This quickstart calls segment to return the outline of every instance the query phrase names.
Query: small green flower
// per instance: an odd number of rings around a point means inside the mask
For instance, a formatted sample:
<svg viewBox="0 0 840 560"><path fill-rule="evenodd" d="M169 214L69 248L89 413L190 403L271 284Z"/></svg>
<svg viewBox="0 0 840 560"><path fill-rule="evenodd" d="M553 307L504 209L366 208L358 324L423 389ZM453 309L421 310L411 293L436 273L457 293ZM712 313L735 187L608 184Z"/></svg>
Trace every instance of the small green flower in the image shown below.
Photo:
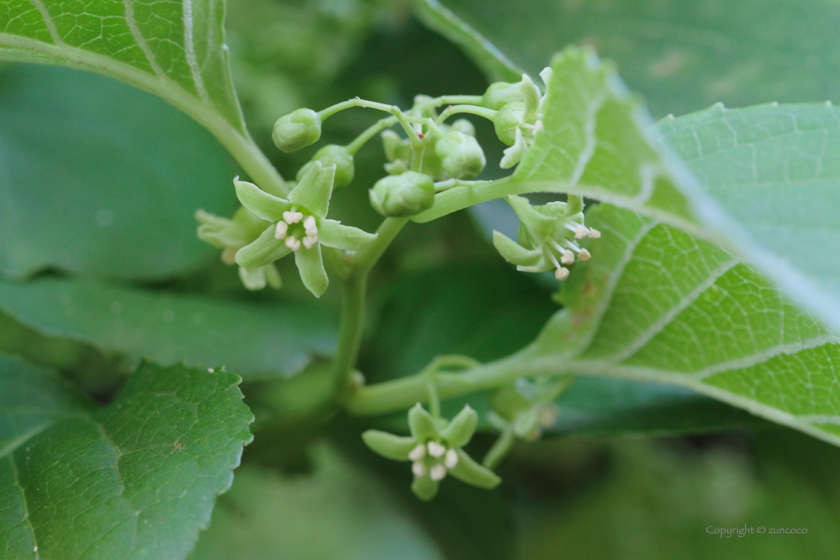
<svg viewBox="0 0 840 560"><path fill-rule="evenodd" d="M493 242L495 247L506 260L517 265L518 270L528 272L541 272L555 268L555 276L559 281L568 278L569 270L562 265L573 264L576 256L583 261L589 260L591 256L588 250L579 247L576 241L585 237L600 238L600 231L584 226L583 203L582 198L570 195L568 203L562 202L552 202L539 206L532 206L526 198L511 194L507 199L521 220L518 243L497 231L493 231Z"/></svg>
<svg viewBox="0 0 840 560"><path fill-rule="evenodd" d="M238 250L254 241L267 226L267 222L252 213L245 208L240 207L231 219L220 217L199 209L195 214L196 219L200 222L197 233L200 239L222 250L222 261L226 264L231 265L235 264L235 255ZM268 285L276 289L280 288L282 284L280 276L273 264L269 264L262 267L251 268L239 267L239 275L246 288L250 290L259 290L264 288Z"/></svg>
<svg viewBox="0 0 840 560"><path fill-rule="evenodd" d="M451 132L455 131L471 137L475 137L475 128L467 119L458 119L449 125L441 124L439 128L443 136L435 133L425 138L426 143L422 153L422 165L420 171L436 180L444 180L454 176L448 173L444 167L442 157L438 155L437 143ZM388 161L385 165L385 170L392 175L400 175L411 168L412 146L408 139L401 136L392 130L387 130L381 133L385 155ZM428 116L436 116L432 109Z"/></svg>
<svg viewBox="0 0 840 560"><path fill-rule="evenodd" d="M542 129L542 121L544 96L528 76L524 73L520 82L516 84L495 83L490 86L483 96L483 102L486 106L498 110L494 122L496 133L499 139L508 146L500 163L501 168L506 169L514 166L522 159L534 142L537 132ZM551 76L551 70L547 67L540 74L546 85Z"/></svg>
<svg viewBox="0 0 840 560"><path fill-rule="evenodd" d="M483 150L474 137L458 130L451 130L436 142L435 151L436 155L441 159L443 170L451 177L455 179L468 180L477 176L485 168L486 160Z"/></svg>
<svg viewBox="0 0 840 560"><path fill-rule="evenodd" d="M527 441L533 441L541 437L543 429L554 425L559 415L559 409L554 402L560 395L568 389L572 382L572 376L565 376L558 378L542 378L532 381L523 378L517 379L514 384L498 389L491 395L490 400L493 411L487 419L501 431L510 426L514 435Z"/></svg>
<svg viewBox="0 0 840 560"><path fill-rule="evenodd" d="M254 184L234 179L236 194L243 206L270 224L255 240L237 251L235 258L237 263L249 269L265 266L291 253L295 253L295 261L305 286L318 298L325 291L329 282L323 263L321 245L349 251L360 251L377 236L326 218L336 170L335 164L324 168L317 160L285 199L272 195L261 190Z"/></svg>
<svg viewBox="0 0 840 560"><path fill-rule="evenodd" d="M477 463L462 449L472 437L477 427L478 414L468 405L449 422L442 421L442 425L437 424L435 419L418 403L407 413L411 436L404 437L376 430L368 430L361 435L369 449L387 458L399 461L411 461L414 478L411 489L421 500L430 500L437 494L440 482L449 474L465 483L488 489L494 488L502 481L495 473Z"/></svg>

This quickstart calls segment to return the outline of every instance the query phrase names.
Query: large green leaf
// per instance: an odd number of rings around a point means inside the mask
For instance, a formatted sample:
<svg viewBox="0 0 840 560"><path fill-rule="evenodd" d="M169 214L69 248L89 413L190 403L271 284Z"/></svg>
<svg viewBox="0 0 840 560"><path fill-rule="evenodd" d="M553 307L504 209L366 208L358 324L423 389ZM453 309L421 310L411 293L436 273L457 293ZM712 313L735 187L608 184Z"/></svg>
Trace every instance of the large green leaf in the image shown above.
<svg viewBox="0 0 840 560"><path fill-rule="evenodd" d="M679 114L695 111L719 101L727 105L742 106L773 101L784 102L822 101L835 98L840 90L840 59L834 46L840 18L840 5L831 0L636 0L630 2L623 0L532 0L526 3L519 0L441 0L416 0L423 11L436 11L437 17L423 19L434 28L449 36L464 27L461 40L472 47L464 50L480 64L499 48L520 67L536 75L553 55L569 44L587 43L595 46L601 55L615 59L630 87L644 94L654 115ZM479 34L492 45L481 52L482 42L468 39Z"/></svg>
<svg viewBox="0 0 840 560"><path fill-rule="evenodd" d="M41 279L23 285L0 281L0 309L25 325L41 333L82 341L106 351L121 353L134 360L146 357L165 364L180 362L208 367L224 366L249 380L292 374L303 368L314 354L330 354L334 348L336 324L328 310L308 305L292 304L257 305L195 296L169 294L60 279Z"/></svg>
<svg viewBox="0 0 840 560"><path fill-rule="evenodd" d="M228 51L224 41L225 0L179 0L168 2L145 0L66 2L59 0L7 1L0 9L0 58L66 65L105 74L122 80L163 97L215 131L227 129L238 135L246 134L229 74Z"/></svg>
<svg viewBox="0 0 840 560"><path fill-rule="evenodd" d="M0 79L0 242L0 273L18 278L49 266L81 274L136 279L161 279L188 272L209 256L209 248L196 239L193 214L198 206L223 215L232 211L234 201L230 180L236 170L232 160L205 130L157 98L109 79L76 71L22 65L3 69Z"/></svg>
<svg viewBox="0 0 840 560"><path fill-rule="evenodd" d="M102 409L73 394L53 371L0 356L0 498L0 548L7 559L84 559L184 558L194 544L200 529L208 524L216 495L228 489L245 443L249 442L248 424L252 418L237 387L239 377L223 371L190 370L182 366L167 368L145 363L132 377L116 400Z"/></svg>
<svg viewBox="0 0 840 560"><path fill-rule="evenodd" d="M838 382L837 372L840 361L840 341L809 315L801 311L753 270L715 246L683 232L604 204L589 213L587 222L605 232L602 238L589 244L593 260L576 266L562 293L567 308L556 314L533 344L514 357L484 367L493 370L527 374L571 372L579 374L665 383L685 387L747 410L772 421L787 425L840 445L840 402L833 388Z"/></svg>
<svg viewBox="0 0 840 560"><path fill-rule="evenodd" d="M379 480L346 461L331 448L320 444L313 450L313 471L305 475L285 476L273 471L247 466L238 471L231 491L220 499L209 530L202 534L190 560L229 560L233 558L246 558L250 560L318 560L332 558L347 560L405 559L422 560L444 558L426 533L411 520Z"/></svg>

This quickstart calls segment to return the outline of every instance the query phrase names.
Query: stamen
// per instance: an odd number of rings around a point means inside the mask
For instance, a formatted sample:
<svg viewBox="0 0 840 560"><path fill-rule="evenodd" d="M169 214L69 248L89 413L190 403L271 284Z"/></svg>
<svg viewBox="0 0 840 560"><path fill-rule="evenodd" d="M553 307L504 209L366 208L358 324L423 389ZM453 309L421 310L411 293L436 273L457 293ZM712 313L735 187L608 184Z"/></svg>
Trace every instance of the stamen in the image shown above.
<svg viewBox="0 0 840 560"><path fill-rule="evenodd" d="M556 257L549 250L548 253L549 258L556 268L562 268L561 264L557 261Z"/></svg>
<svg viewBox="0 0 840 560"><path fill-rule="evenodd" d="M441 464L437 464L432 467L430 473L430 478L434 481L439 481L445 478L447 471L445 466Z"/></svg>
<svg viewBox="0 0 840 560"><path fill-rule="evenodd" d="M574 230L575 232L575 237L578 239L582 239L587 236L588 231L586 227L582 225L578 225Z"/></svg>
<svg viewBox="0 0 840 560"><path fill-rule="evenodd" d="M440 458L442 456L446 453L446 447L434 441L430 441L427 445L428 451L431 456L436 458Z"/></svg>
<svg viewBox="0 0 840 560"><path fill-rule="evenodd" d="M593 238L600 238L601 234L599 231L593 228L589 229L588 237Z"/></svg>
<svg viewBox="0 0 840 560"><path fill-rule="evenodd" d="M303 222L304 227L307 231L311 229L315 229L317 232L316 221L314 217L315 216L308 216Z"/></svg>
<svg viewBox="0 0 840 560"><path fill-rule="evenodd" d="M557 280L561 281L566 279L569 275L569 271L567 268L563 267L559 267L555 272L555 276Z"/></svg>
<svg viewBox="0 0 840 560"><path fill-rule="evenodd" d="M298 252L301 246L301 242L293 235L288 236L285 241L286 246L294 252Z"/></svg>
<svg viewBox="0 0 840 560"><path fill-rule="evenodd" d="M588 250L582 248L579 254L579 258L583 261L588 261L591 257L591 255Z"/></svg>
<svg viewBox="0 0 840 560"><path fill-rule="evenodd" d="M292 224L299 222L303 219L303 214L300 212L291 211L283 212L283 217L284 221L291 225Z"/></svg>
<svg viewBox="0 0 840 560"><path fill-rule="evenodd" d="M425 475L427 471L427 466L421 461L417 461L412 464L412 473L417 477L421 477Z"/></svg>
<svg viewBox="0 0 840 560"><path fill-rule="evenodd" d="M453 469L457 464L459 460L459 457L457 453L454 449L451 449L446 452L444 462L445 466L449 469Z"/></svg>
<svg viewBox="0 0 840 560"><path fill-rule="evenodd" d="M424 445L418 444L409 454L409 459L413 461L420 461L424 457L426 453L426 449Z"/></svg>
<svg viewBox="0 0 840 560"><path fill-rule="evenodd" d="M318 241L317 238L313 238L308 236L302 240L303 245L307 250L310 249L317 244Z"/></svg>
<svg viewBox="0 0 840 560"><path fill-rule="evenodd" d="M275 234L275 238L279 240L284 239L288 231L289 225L285 222L278 222L276 226Z"/></svg>
<svg viewBox="0 0 840 560"><path fill-rule="evenodd" d="M561 259L561 263L566 264L572 264L574 261L574 255L571 250L566 250L563 255Z"/></svg>

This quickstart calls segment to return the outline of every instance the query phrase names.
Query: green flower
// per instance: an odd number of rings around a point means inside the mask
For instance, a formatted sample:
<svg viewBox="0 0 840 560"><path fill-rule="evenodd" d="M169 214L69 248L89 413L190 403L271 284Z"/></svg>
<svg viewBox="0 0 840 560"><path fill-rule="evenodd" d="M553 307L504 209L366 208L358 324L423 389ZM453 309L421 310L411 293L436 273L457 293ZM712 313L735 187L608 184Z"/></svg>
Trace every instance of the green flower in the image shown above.
<svg viewBox="0 0 840 560"><path fill-rule="evenodd" d="M581 260L588 260L591 256L588 250L579 247L576 241L585 237L600 238L600 231L584 226L583 203L582 198L570 195L568 203L562 202L553 202L540 206L532 206L526 198L511 194L507 199L521 220L518 243L497 231L493 231L493 242L495 247L506 260L517 265L518 270L528 272L541 272L555 268L555 276L559 281L568 278L569 270L562 265L573 264L576 256Z"/></svg>
<svg viewBox="0 0 840 560"><path fill-rule="evenodd" d="M418 403L407 413L411 436L403 437L376 430L368 430L361 435L369 449L387 458L399 461L411 461L414 478L411 489L421 500L430 500L437 494L440 482L449 474L465 483L484 488L494 488L502 481L496 474L476 462L461 448L469 442L477 427L478 414L468 405L449 422L440 421L441 425Z"/></svg>
<svg viewBox="0 0 840 560"><path fill-rule="evenodd" d="M570 375L557 378L542 378L532 381L523 378L517 379L514 384L498 389L491 395L490 400L493 410L487 418L499 431L509 427L516 436L528 441L533 441L541 437L543 429L553 427L560 412L554 401L569 388L573 379Z"/></svg>
<svg viewBox="0 0 840 560"><path fill-rule="evenodd" d="M317 160L289 194L287 200L262 191L254 184L234 179L236 194L243 206L269 224L256 240L238 250L234 260L242 266L251 269L265 266L291 253L295 253L295 261L305 286L318 298L325 291L329 282L323 263L321 245L349 251L359 251L377 237L356 228L342 225L337 221L326 218L334 180L336 166L323 167Z"/></svg>
<svg viewBox="0 0 840 560"><path fill-rule="evenodd" d="M231 219L220 217L200 209L195 213L195 217L200 223L197 233L200 239L222 250L222 261L226 264L231 265L235 264L235 255L238 250L254 241L267 226L267 222L252 213L245 208L240 207ZM276 289L280 288L282 284L280 276L273 264L268 264L264 266L252 268L239 267L239 275L246 288L250 290L259 290L264 288L268 285Z"/></svg>

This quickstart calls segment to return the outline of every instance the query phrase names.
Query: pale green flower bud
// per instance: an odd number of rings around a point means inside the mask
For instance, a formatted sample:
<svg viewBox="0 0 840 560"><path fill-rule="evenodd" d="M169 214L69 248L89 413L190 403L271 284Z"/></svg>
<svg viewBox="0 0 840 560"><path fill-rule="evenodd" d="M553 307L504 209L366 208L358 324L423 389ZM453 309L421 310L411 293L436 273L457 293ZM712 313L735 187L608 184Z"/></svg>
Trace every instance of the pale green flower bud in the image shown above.
<svg viewBox="0 0 840 560"><path fill-rule="evenodd" d="M476 177L484 168L486 164L486 159L481 147L475 138L459 131L450 131L437 141L435 148L435 153L441 160L443 169L451 178L466 180Z"/></svg>
<svg viewBox="0 0 840 560"><path fill-rule="evenodd" d="M497 82L490 85L482 97L482 105L491 109L498 110L507 104L512 102L523 101L522 93L518 83Z"/></svg>
<svg viewBox="0 0 840 560"><path fill-rule="evenodd" d="M335 164L336 168L334 183L334 188L340 188L349 184L352 180L354 176L354 156L348 152L345 147L337 145L327 145L317 151L310 162L304 165L298 172L296 178L299 182L315 164L316 161L321 163L322 168L330 167Z"/></svg>
<svg viewBox="0 0 840 560"><path fill-rule="evenodd" d="M463 119L458 119L448 126L450 131L458 131L463 133L469 136L475 137L475 128L473 124L469 120Z"/></svg>
<svg viewBox="0 0 840 560"><path fill-rule="evenodd" d="M280 118L274 123L272 138L275 144L281 151L289 153L297 151L316 142L321 136L321 120L318 113L310 109L301 108Z"/></svg>
<svg viewBox="0 0 840 560"><path fill-rule="evenodd" d="M408 171L400 175L389 176L379 180L369 192L372 206L382 215L392 217L405 217L417 214L431 207L434 203L435 192L433 179L427 175L411 171Z"/></svg>
<svg viewBox="0 0 840 560"><path fill-rule="evenodd" d="M516 133L522 123L526 105L522 102L513 102L507 104L500 109L494 120L495 131L499 139L508 146L513 146L516 141Z"/></svg>

